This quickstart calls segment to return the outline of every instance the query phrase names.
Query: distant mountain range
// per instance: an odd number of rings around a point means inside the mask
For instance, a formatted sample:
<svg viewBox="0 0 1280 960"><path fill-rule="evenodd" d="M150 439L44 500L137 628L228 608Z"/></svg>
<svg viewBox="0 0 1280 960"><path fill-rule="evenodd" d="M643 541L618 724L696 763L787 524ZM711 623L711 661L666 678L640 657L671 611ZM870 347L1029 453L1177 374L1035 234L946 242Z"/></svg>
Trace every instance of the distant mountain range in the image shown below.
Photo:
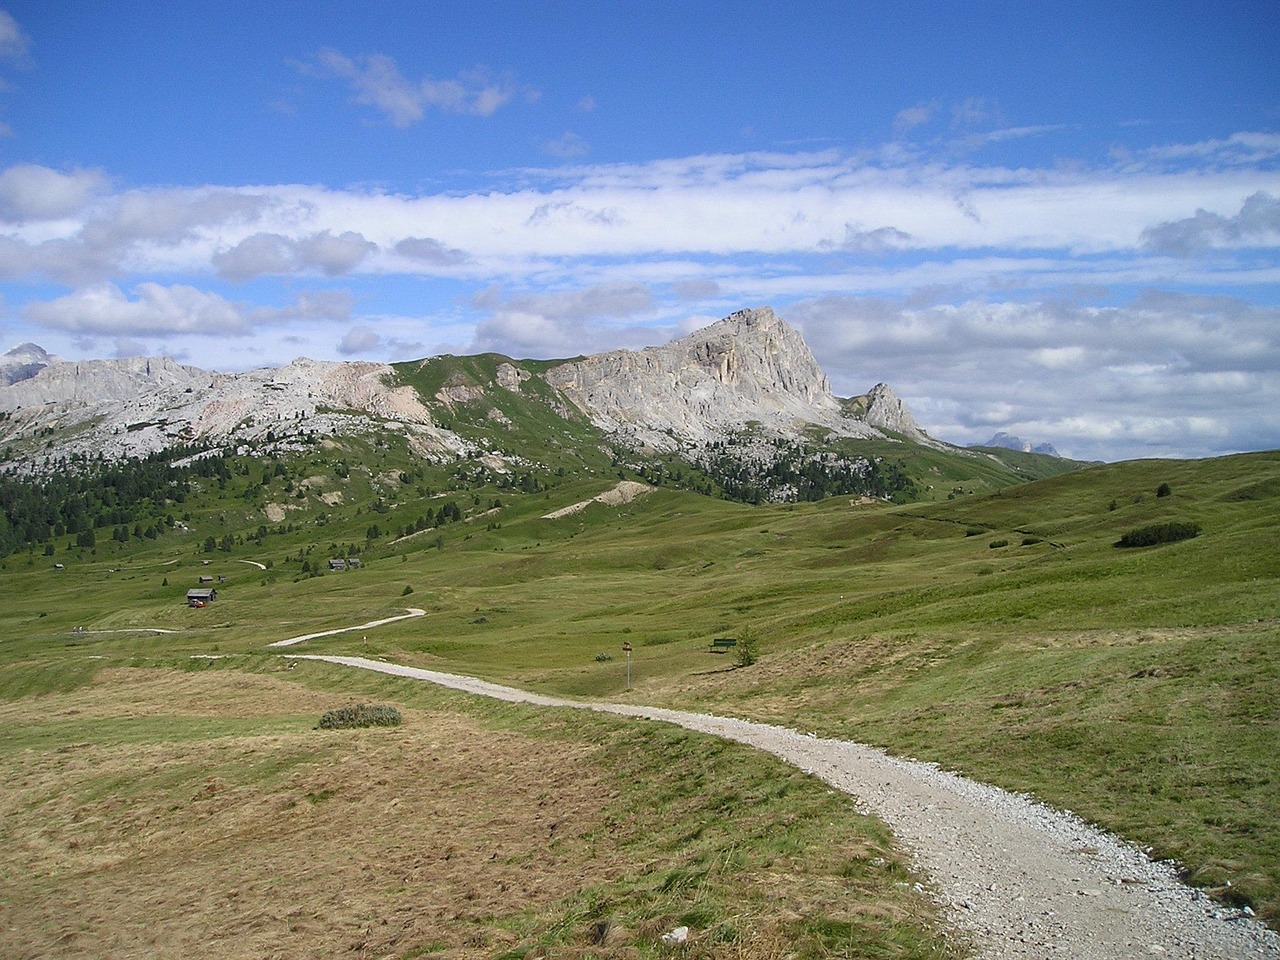
<svg viewBox="0 0 1280 960"><path fill-rule="evenodd" d="M903 402L883 383L856 398L839 399L800 334L767 308L741 311L668 345L636 351L623 350L564 361L522 361L490 354L480 358L438 357L405 364L297 360L285 366L232 374L214 373L163 358L63 361L33 344L23 344L0 357L0 441L24 457L52 459L71 454L137 456L184 444L284 443L299 431L326 435L378 427L406 432L421 456L452 457L478 454L474 439L452 428L465 412L500 423L501 395L523 396L566 416L584 417L610 438L630 447L669 450L705 447L752 429L763 437L797 438L816 428L832 436L863 438L898 437L942 448L923 432Z"/></svg>
<svg viewBox="0 0 1280 960"><path fill-rule="evenodd" d="M973 446L995 447L1031 453L1036 453L1056 457L1061 456L1051 443L1032 444L1032 441L1026 440L1006 432L998 432L984 444L978 444Z"/></svg>

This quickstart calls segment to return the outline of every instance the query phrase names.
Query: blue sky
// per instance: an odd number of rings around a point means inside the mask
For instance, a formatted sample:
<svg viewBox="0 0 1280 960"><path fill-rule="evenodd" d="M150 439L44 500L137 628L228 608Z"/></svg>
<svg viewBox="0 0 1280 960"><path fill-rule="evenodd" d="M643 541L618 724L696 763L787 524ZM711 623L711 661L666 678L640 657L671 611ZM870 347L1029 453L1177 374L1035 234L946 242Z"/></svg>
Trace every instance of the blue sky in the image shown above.
<svg viewBox="0 0 1280 960"><path fill-rule="evenodd" d="M556 357L664 342L746 306L770 305L803 333L842 396L888 381L935 437L970 444L1004 429L1084 459L1203 455L1280 446L1280 17L1272 3L914 3L164 3L0 2L0 349L29 340L67 358L166 354L202 367L236 371L306 357L384 361L493 350L519 357Z"/></svg>

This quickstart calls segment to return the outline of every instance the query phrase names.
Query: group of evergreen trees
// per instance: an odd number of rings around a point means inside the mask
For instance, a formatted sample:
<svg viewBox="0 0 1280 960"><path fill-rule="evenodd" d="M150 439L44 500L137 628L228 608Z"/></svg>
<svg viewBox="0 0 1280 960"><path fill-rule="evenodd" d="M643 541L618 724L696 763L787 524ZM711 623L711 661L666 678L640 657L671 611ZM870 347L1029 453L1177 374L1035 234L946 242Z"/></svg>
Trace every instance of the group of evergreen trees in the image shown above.
<svg viewBox="0 0 1280 960"><path fill-rule="evenodd" d="M174 523L170 507L184 502L198 479L214 479L224 483L231 473L225 456L217 452L195 457L204 450L180 447L143 458L108 462L103 458L76 457L39 476L18 476L0 472L0 556L7 556L59 536L73 536L77 546L91 548L97 544L97 531L112 528L112 539L123 542L132 537L154 538Z"/></svg>
<svg viewBox="0 0 1280 960"><path fill-rule="evenodd" d="M776 501L814 501L837 495L856 495L887 499L897 497L913 500L917 495L916 485L900 464L882 459L852 458L812 450L803 446L779 448L776 456L759 460L744 458L725 452L713 458L706 465L707 472L721 488L726 498L749 503Z"/></svg>

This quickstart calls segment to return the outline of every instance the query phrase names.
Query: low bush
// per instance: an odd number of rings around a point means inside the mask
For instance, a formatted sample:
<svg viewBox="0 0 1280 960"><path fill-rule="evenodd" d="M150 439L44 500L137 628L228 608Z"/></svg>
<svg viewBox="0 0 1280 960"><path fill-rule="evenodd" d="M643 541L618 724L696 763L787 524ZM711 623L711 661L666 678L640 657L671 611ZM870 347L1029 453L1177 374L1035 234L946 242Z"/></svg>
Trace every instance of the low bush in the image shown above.
<svg viewBox="0 0 1280 960"><path fill-rule="evenodd" d="M1114 546L1123 548L1148 546L1194 538L1201 532L1201 524L1193 522L1171 521L1138 528L1124 533Z"/></svg>
<svg viewBox="0 0 1280 960"><path fill-rule="evenodd" d="M328 711L321 717L316 729L343 729L378 726L398 726L402 721L401 713L395 708L387 705L360 704Z"/></svg>
<svg viewBox="0 0 1280 960"><path fill-rule="evenodd" d="M989 547L993 549L998 548L1002 548L1008 546L1009 541L1006 539L1000 539L989 542Z"/></svg>

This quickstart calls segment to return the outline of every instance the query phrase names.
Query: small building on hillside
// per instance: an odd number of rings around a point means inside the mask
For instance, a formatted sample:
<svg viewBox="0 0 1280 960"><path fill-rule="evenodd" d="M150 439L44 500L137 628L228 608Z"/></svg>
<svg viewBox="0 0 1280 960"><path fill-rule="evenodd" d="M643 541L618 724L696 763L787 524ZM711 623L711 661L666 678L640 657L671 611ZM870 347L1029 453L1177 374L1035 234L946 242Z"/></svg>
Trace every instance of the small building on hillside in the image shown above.
<svg viewBox="0 0 1280 960"><path fill-rule="evenodd" d="M202 575L198 577L198 582L201 584L206 584L215 582L213 576Z"/></svg>
<svg viewBox="0 0 1280 960"><path fill-rule="evenodd" d="M359 569L361 566L361 560L358 558L346 558L345 562L348 569Z"/></svg>
<svg viewBox="0 0 1280 960"><path fill-rule="evenodd" d="M188 590L187 595L187 602L189 606L203 606L216 600L217 596L217 591L213 588L196 588Z"/></svg>
<svg viewBox="0 0 1280 960"><path fill-rule="evenodd" d="M331 558L328 562L329 569L332 571L339 571L347 569L347 564L345 560L341 558Z"/></svg>

